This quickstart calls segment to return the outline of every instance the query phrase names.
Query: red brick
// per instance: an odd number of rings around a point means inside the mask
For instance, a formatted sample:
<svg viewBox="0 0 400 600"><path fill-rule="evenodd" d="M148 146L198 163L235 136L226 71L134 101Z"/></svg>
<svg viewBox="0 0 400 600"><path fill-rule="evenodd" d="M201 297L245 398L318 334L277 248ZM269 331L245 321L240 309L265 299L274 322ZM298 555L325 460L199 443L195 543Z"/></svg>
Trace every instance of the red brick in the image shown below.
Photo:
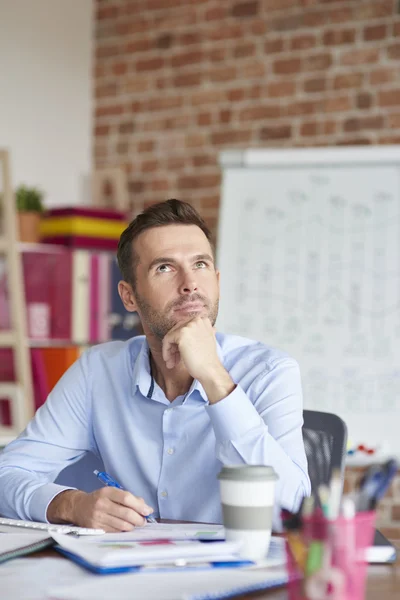
<svg viewBox="0 0 400 600"><path fill-rule="evenodd" d="M253 34L256 36L265 36L268 30L267 22L263 19L252 19L250 24L249 22L251 34Z"/></svg>
<svg viewBox="0 0 400 600"><path fill-rule="evenodd" d="M186 165L186 158L181 156L169 156L167 160L167 168L171 170L182 170Z"/></svg>
<svg viewBox="0 0 400 600"><path fill-rule="evenodd" d="M165 179L156 179L152 180L151 185L151 190L154 191L161 191L165 192L169 190L170 184L169 180L164 178Z"/></svg>
<svg viewBox="0 0 400 600"><path fill-rule="evenodd" d="M95 127L94 134L99 137L101 136L105 136L109 134L110 128L108 125L99 125Z"/></svg>
<svg viewBox="0 0 400 600"><path fill-rule="evenodd" d="M278 81L268 84L266 87L266 95L270 97L285 97L294 95L296 92L296 83L293 81Z"/></svg>
<svg viewBox="0 0 400 600"><path fill-rule="evenodd" d="M333 135L337 130L337 125L336 121L328 120L324 122L323 122L321 126L321 131L319 132L323 135Z"/></svg>
<svg viewBox="0 0 400 600"><path fill-rule="evenodd" d="M128 66L127 63L123 62L117 62L119 63L114 63L112 66L112 73L117 76L125 74L128 70Z"/></svg>
<svg viewBox="0 0 400 600"><path fill-rule="evenodd" d="M301 70L301 60L298 58L288 58L286 59L280 59L275 61L273 65L273 69L274 73L287 75L297 73Z"/></svg>
<svg viewBox="0 0 400 600"><path fill-rule="evenodd" d="M108 105L110 106L105 106L99 107L96 109L95 116L98 117L110 116L119 115L123 113L123 107L120 105Z"/></svg>
<svg viewBox="0 0 400 600"><path fill-rule="evenodd" d="M194 167L215 166L216 162L216 157L212 154L201 154L193 156L192 161Z"/></svg>
<svg viewBox="0 0 400 600"><path fill-rule="evenodd" d="M122 123L121 122L118 128L120 134L126 134L133 133L135 129L135 125L133 121L131 119L130 121L126 121Z"/></svg>
<svg viewBox="0 0 400 600"><path fill-rule="evenodd" d="M207 139L206 135L202 133L191 133L185 136L185 146L188 148L193 148L204 147Z"/></svg>
<svg viewBox="0 0 400 600"><path fill-rule="evenodd" d="M294 103L287 106L287 114L290 116L306 115L313 114L318 111L318 103L311 101L298 101Z"/></svg>
<svg viewBox="0 0 400 600"><path fill-rule="evenodd" d="M243 88L239 88L241 89L232 89L227 91L227 98L230 102L234 102L242 100L245 97L245 93Z"/></svg>
<svg viewBox="0 0 400 600"><path fill-rule="evenodd" d="M343 54L341 60L341 64L348 65L370 64L378 62L379 58L379 48L372 48L354 49Z"/></svg>
<svg viewBox="0 0 400 600"><path fill-rule="evenodd" d="M152 46L152 44L149 38L145 38L141 39L138 39L127 42L124 47L124 52L128 53L132 53L141 52L149 50Z"/></svg>
<svg viewBox="0 0 400 600"><path fill-rule="evenodd" d="M114 83L109 83L107 84L99 85L95 90L95 97L98 98L102 98L106 97L115 96L117 91L117 85Z"/></svg>
<svg viewBox="0 0 400 600"><path fill-rule="evenodd" d="M162 58L158 57L151 57L153 58L141 59L136 62L136 71L140 72L143 71L151 71L159 69L163 67L164 65L164 61Z"/></svg>
<svg viewBox="0 0 400 600"><path fill-rule="evenodd" d="M383 67L371 72L370 71L369 79L371 84L373 85L392 82L396 81L399 73L398 68L385 68Z"/></svg>
<svg viewBox="0 0 400 600"><path fill-rule="evenodd" d="M145 188L145 182L142 180L133 180L128 182L128 186L129 192L135 194L139 194L143 192Z"/></svg>
<svg viewBox="0 0 400 600"><path fill-rule="evenodd" d="M324 91L326 89L327 83L327 78L325 77L314 77L309 79L305 80L304 85L304 91L309 93L320 92Z"/></svg>
<svg viewBox="0 0 400 600"><path fill-rule="evenodd" d="M378 18L387 17L392 17L394 11L393 0L371 0L368 2L357 2L357 6L353 9L354 11L354 15L359 21Z"/></svg>
<svg viewBox="0 0 400 600"><path fill-rule="evenodd" d="M155 147L154 141L150 140L141 140L138 144L138 151L139 153L150 152L154 150L154 145Z"/></svg>
<svg viewBox="0 0 400 600"><path fill-rule="evenodd" d="M116 143L116 150L117 154L121 155L125 155L127 154L129 149L129 145L128 142L120 141Z"/></svg>
<svg viewBox="0 0 400 600"><path fill-rule="evenodd" d="M400 129L400 113L395 113L393 114L389 114L388 117L388 127L391 129Z"/></svg>
<svg viewBox="0 0 400 600"><path fill-rule="evenodd" d="M314 10L304 11L303 22L303 27L311 27L316 28L327 24L330 22L328 10L322 10L316 9L318 10Z"/></svg>
<svg viewBox="0 0 400 600"><path fill-rule="evenodd" d="M136 76L131 78L126 78L121 87L121 91L135 94L135 93L139 92L141 93L149 88L149 83L150 83L149 79L145 75L140 76Z"/></svg>
<svg viewBox="0 0 400 600"><path fill-rule="evenodd" d="M374 41L381 40L385 38L387 34L387 24L377 24L379 25L365 26L363 33L363 39L366 41Z"/></svg>
<svg viewBox="0 0 400 600"><path fill-rule="evenodd" d="M350 44L354 43L356 34L355 28L350 29L331 29L324 32L323 39L323 44L327 46L332 46Z"/></svg>
<svg viewBox="0 0 400 600"><path fill-rule="evenodd" d="M282 38L278 38L272 39L267 39L267 40L264 45L264 51L268 54L272 54L282 52L284 48L284 42Z"/></svg>
<svg viewBox="0 0 400 600"><path fill-rule="evenodd" d="M395 521L400 521L400 505L394 505L392 508L392 519Z"/></svg>
<svg viewBox="0 0 400 600"><path fill-rule="evenodd" d="M151 111L160 111L179 108L183 105L183 96L162 96L158 97L153 97L148 100L146 104L146 108Z"/></svg>
<svg viewBox="0 0 400 600"><path fill-rule="evenodd" d="M368 109L372 106L373 102L373 95L367 92L363 92L356 95L356 104L357 108L362 109Z"/></svg>
<svg viewBox="0 0 400 600"><path fill-rule="evenodd" d="M350 98L347 96L344 97L330 98L322 102L322 108L321 106L323 112L338 112L350 110L352 106Z"/></svg>
<svg viewBox="0 0 400 600"><path fill-rule="evenodd" d="M316 36L309 34L305 34L294 37L290 41L290 50L300 50L312 48L316 46Z"/></svg>
<svg viewBox="0 0 400 600"><path fill-rule="evenodd" d="M364 78L364 74L359 72L348 72L350 73L345 73L334 77L333 85L334 89L359 88L363 84Z"/></svg>
<svg viewBox="0 0 400 600"><path fill-rule="evenodd" d="M107 19L115 19L118 15L118 6L115 5L103 6L102 5L97 8L96 15L96 19L100 20Z"/></svg>
<svg viewBox="0 0 400 600"><path fill-rule="evenodd" d="M219 205L220 199L219 195L208 195L199 199L199 203L202 209L202 210L217 209L218 209Z"/></svg>
<svg viewBox="0 0 400 600"><path fill-rule="evenodd" d="M231 130L216 132L211 135L211 142L215 145L226 145L238 143L241 144L249 142L252 136L251 131L241 130L235 130L229 129Z"/></svg>
<svg viewBox="0 0 400 600"><path fill-rule="evenodd" d="M240 58L252 56L254 55L256 51L256 47L254 43L238 43L233 50L233 56L236 58Z"/></svg>
<svg viewBox="0 0 400 600"><path fill-rule="evenodd" d="M225 67L220 67L209 70L207 74L210 81L215 82L228 81L236 79L236 66L227 66Z"/></svg>
<svg viewBox="0 0 400 600"><path fill-rule="evenodd" d="M283 125L277 125L273 126L265 127L260 130L260 140L264 141L271 140L278 140L287 139L291 138L292 133L292 129L291 125L287 124Z"/></svg>
<svg viewBox="0 0 400 600"><path fill-rule="evenodd" d="M232 115L232 111L229 109L222 109L224 110L220 110L219 117L219 122L224 123L228 123L231 121Z"/></svg>
<svg viewBox="0 0 400 600"><path fill-rule="evenodd" d="M208 36L210 40L219 41L225 40L242 38L244 34L244 30L241 23L235 23L231 24L225 24L214 29L208 32Z"/></svg>
<svg viewBox="0 0 400 600"><path fill-rule="evenodd" d="M396 106L400 106L400 88L392 90L384 91L380 92L379 97L379 105L385 107Z"/></svg>
<svg viewBox="0 0 400 600"><path fill-rule="evenodd" d="M300 13L299 14L280 17L274 18L276 19L271 19L270 26L270 30L276 32L294 31L299 29L303 27L305 23L304 14Z"/></svg>
<svg viewBox="0 0 400 600"><path fill-rule="evenodd" d="M380 115L375 116L371 116L359 118L356 117L345 120L343 126L343 130L346 132L356 132L365 130L378 129L382 129L384 126L384 117Z"/></svg>
<svg viewBox="0 0 400 600"><path fill-rule="evenodd" d="M248 62L241 64L238 70L238 76L248 79L256 78L256 79L260 78L264 78L266 70L265 60L260 61L254 61L250 63Z"/></svg>
<svg viewBox="0 0 400 600"><path fill-rule="evenodd" d="M262 87L258 82L257 84L249 87L247 91L247 98L254 99L260 99L261 97L262 91Z"/></svg>
<svg viewBox="0 0 400 600"><path fill-rule="evenodd" d="M155 44L157 48L164 49L170 49L174 42L174 36L170 33L166 33L157 37Z"/></svg>
<svg viewBox="0 0 400 600"><path fill-rule="evenodd" d="M330 67L332 63L332 57L330 53L319 53L305 57L302 62L302 70L307 71L324 70Z"/></svg>
<svg viewBox="0 0 400 600"><path fill-rule="evenodd" d="M99 45L96 49L96 59L101 59L113 57L117 56L119 54L120 50L118 46L114 44L115 45L109 46L105 46Z"/></svg>
<svg viewBox="0 0 400 600"><path fill-rule="evenodd" d="M200 43L203 39L203 35L201 33L197 32L187 32L183 33L179 36L178 41L181 45L187 45L196 44Z"/></svg>
<svg viewBox="0 0 400 600"><path fill-rule="evenodd" d="M255 106L243 109L239 114L240 121L251 121L269 119L275 119L281 115L281 105L261 105L259 106Z"/></svg>
<svg viewBox="0 0 400 600"><path fill-rule="evenodd" d="M200 126L206 126L211 124L212 122L212 113L208 112L203 112L199 114L197 118L197 124Z"/></svg>
<svg viewBox="0 0 400 600"><path fill-rule="evenodd" d="M140 170L143 172L152 172L157 171L160 167L160 163L158 160L152 159L150 160L144 161L142 162Z"/></svg>
<svg viewBox="0 0 400 600"><path fill-rule="evenodd" d="M198 50L194 50L187 52L181 53L171 57L170 63L173 68L178 68L198 63L202 61L204 57L203 51Z"/></svg>
<svg viewBox="0 0 400 600"><path fill-rule="evenodd" d="M341 146L354 146L358 145L361 146L373 144L371 138L365 136L363 137L347 137L344 139L336 141L336 145Z"/></svg>
<svg viewBox="0 0 400 600"><path fill-rule="evenodd" d="M187 73L185 74L181 74L174 77L173 82L176 87L191 87L195 86L200 85L202 78L201 74L197 73Z"/></svg>
<svg viewBox="0 0 400 600"><path fill-rule="evenodd" d="M222 47L223 48L213 48L207 52L207 58L212 62L221 62L225 60L226 58L227 53L226 49Z"/></svg>
<svg viewBox="0 0 400 600"><path fill-rule="evenodd" d="M220 20L224 19L227 15L227 7L225 6L226 7L220 5L210 8L205 12L204 17L206 21L219 20Z"/></svg>
<svg viewBox="0 0 400 600"><path fill-rule="evenodd" d="M397 37L398 36L400 36L400 21L396 21L398 22L393 23L393 35Z"/></svg>
<svg viewBox="0 0 400 600"><path fill-rule="evenodd" d="M397 43L392 45L387 48L387 54L388 58L392 60L396 60L400 58L400 43Z"/></svg>
<svg viewBox="0 0 400 600"><path fill-rule="evenodd" d="M377 143L380 144L389 144L391 145L396 144L400 144L400 135L386 135L388 136L383 136L378 138Z"/></svg>
<svg viewBox="0 0 400 600"><path fill-rule="evenodd" d="M313 136L317 135L318 131L318 123L314 121L315 122L307 122L302 124L300 128L300 135L303 136Z"/></svg>
<svg viewBox="0 0 400 600"><path fill-rule="evenodd" d="M246 17L252 17L258 14L259 8L259 4L258 0L253 0L249 2L242 2L237 4L232 7L231 13L233 17L237 17L241 18Z"/></svg>
<svg viewBox="0 0 400 600"><path fill-rule="evenodd" d="M187 175L183 176L179 178L177 184L178 188L183 189L187 189L206 188L218 186L220 183L221 177L219 173L215 173L217 174Z"/></svg>
<svg viewBox="0 0 400 600"><path fill-rule="evenodd" d="M190 99L192 104L196 106L206 104L210 104L215 105L221 102L225 99L223 91L218 89L204 89L200 90L193 94L192 94Z"/></svg>

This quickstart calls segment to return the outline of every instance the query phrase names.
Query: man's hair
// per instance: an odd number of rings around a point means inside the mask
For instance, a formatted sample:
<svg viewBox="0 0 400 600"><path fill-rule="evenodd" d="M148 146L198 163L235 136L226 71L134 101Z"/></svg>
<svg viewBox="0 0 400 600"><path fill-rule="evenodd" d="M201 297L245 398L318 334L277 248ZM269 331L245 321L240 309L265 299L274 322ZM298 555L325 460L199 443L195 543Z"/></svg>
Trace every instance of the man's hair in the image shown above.
<svg viewBox="0 0 400 600"><path fill-rule="evenodd" d="M197 211L188 203L175 199L169 199L169 200L159 203L150 206L135 218L123 232L120 237L117 254L118 263L123 279L132 285L136 284L136 268L139 262L139 258L132 245L139 235L145 231L155 227L160 227L174 224L191 225L196 225L202 230L211 244L211 232Z"/></svg>

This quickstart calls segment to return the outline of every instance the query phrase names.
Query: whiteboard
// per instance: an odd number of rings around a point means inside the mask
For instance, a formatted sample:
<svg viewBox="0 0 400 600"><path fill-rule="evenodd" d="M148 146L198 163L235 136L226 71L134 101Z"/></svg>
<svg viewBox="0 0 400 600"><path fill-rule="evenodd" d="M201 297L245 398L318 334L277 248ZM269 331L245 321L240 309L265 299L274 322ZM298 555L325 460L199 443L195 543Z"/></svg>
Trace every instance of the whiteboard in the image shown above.
<svg viewBox="0 0 400 600"><path fill-rule="evenodd" d="M400 456L400 146L388 147L281 150L229 151L221 154L223 180L217 254L217 263L221 273L221 295L218 330L252 338L286 351L298 361L301 367L305 408L338 413L347 423L352 443L384 444L385 451Z"/></svg>

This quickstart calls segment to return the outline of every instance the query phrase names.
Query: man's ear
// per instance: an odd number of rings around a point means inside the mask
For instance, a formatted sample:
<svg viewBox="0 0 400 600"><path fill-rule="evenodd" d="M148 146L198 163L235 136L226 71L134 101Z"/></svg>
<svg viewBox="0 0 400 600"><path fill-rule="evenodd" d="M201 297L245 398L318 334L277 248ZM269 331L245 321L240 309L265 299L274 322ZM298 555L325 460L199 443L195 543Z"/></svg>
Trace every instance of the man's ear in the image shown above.
<svg viewBox="0 0 400 600"><path fill-rule="evenodd" d="M118 284L118 291L121 299L126 310L130 312L137 312L137 306L134 294L131 285L125 281L121 280Z"/></svg>
<svg viewBox="0 0 400 600"><path fill-rule="evenodd" d="M220 272L217 268L216 270L216 274L218 286L218 290L220 293Z"/></svg>

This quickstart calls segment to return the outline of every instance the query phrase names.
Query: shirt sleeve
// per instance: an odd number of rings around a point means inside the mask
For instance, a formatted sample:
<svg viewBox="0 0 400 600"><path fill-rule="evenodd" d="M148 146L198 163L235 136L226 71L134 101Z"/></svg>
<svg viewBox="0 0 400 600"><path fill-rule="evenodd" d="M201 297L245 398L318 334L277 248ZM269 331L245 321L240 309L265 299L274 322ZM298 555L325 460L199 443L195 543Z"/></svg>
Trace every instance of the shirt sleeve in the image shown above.
<svg viewBox="0 0 400 600"><path fill-rule="evenodd" d="M272 465L279 478L276 484L274 526L275 531L281 529L279 513L281 507L293 511L298 508L302 498L310 494L311 489L302 434L303 414L302 388L299 367L293 359L285 358L264 370L248 388L245 392L239 384L227 397L212 405L208 405L207 409L216 437L216 456L225 465L250 464Z"/></svg>
<svg viewBox="0 0 400 600"><path fill-rule="evenodd" d="M44 404L37 412L24 431L0 453L0 514L6 517L26 520L47 521L46 514L48 505L57 494L70 488L53 483L60 471L65 467L77 461L88 451L93 450L89 385L90 387L87 352L71 366L56 385Z"/></svg>

